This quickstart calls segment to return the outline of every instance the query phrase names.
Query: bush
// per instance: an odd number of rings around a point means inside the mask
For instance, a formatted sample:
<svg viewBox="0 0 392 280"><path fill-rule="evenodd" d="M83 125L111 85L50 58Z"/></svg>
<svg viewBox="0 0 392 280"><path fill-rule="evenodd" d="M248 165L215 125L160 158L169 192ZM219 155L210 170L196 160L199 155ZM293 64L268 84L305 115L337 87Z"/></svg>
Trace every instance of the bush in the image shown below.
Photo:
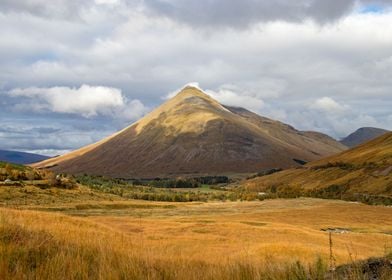
<svg viewBox="0 0 392 280"><path fill-rule="evenodd" d="M206 185L226 184L229 183L229 178L226 176L203 176L205 177L200 177L194 178L198 183Z"/></svg>
<svg viewBox="0 0 392 280"><path fill-rule="evenodd" d="M160 188L196 188L200 187L200 185L196 180L192 179L181 179L183 178L175 179L160 179L156 178L158 179L153 180L148 183L148 186Z"/></svg>
<svg viewBox="0 0 392 280"><path fill-rule="evenodd" d="M308 195L322 198L337 199L342 199L345 193L347 193L350 188L346 185L338 185L334 184L325 188L313 190L308 193L310 194Z"/></svg>
<svg viewBox="0 0 392 280"><path fill-rule="evenodd" d="M327 164L315 166L311 167L312 170L326 169L329 168L339 168L343 170L355 170L362 167L356 166L354 164L343 162L328 162Z"/></svg>
<svg viewBox="0 0 392 280"><path fill-rule="evenodd" d="M280 168L272 168L274 169L270 169L259 172L257 174L247 177L247 179L253 179L253 178L265 176L270 175L274 173L282 171L282 169Z"/></svg>

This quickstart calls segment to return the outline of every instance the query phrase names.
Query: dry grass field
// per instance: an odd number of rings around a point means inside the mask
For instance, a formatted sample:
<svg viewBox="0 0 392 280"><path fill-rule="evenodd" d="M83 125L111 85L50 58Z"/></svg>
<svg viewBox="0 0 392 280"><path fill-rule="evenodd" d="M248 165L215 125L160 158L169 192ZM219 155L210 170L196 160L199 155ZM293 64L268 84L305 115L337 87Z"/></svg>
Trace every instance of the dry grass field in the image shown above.
<svg viewBox="0 0 392 280"><path fill-rule="evenodd" d="M92 194L79 189L79 197L71 190L60 190L69 196L53 196L54 201L43 200L45 193L37 195L37 204L19 202L4 204L0 211L0 279L7 279L238 279L317 279L321 279L329 264L329 242L327 229L340 229L333 233L333 252L337 265L377 256L382 256L390 252L392 247L392 208L383 206L371 206L340 201L304 198L287 200L278 199L255 202L205 202L177 203L124 200L117 196Z"/></svg>
<svg viewBox="0 0 392 280"><path fill-rule="evenodd" d="M308 262L314 260L319 256L327 257L329 253L328 233L322 230L330 228L341 228L346 229L344 233L334 234L333 238L336 257L339 263L350 262L350 258L363 259L371 256L384 255L387 249L392 246L392 209L385 207L373 207L337 201L327 201L315 199L297 199L293 200L270 200L262 202L220 202L181 204L151 204L149 209L148 204L142 203L145 209L137 204L130 205L131 209L114 210L110 211L91 209L83 211L72 211L68 213L86 215L86 219L106 226L119 232L125 233L147 244L151 249L158 250L163 247L170 251L172 256L179 253L198 261L207 260L211 262L220 261L220 256L229 256L233 258L240 258L245 255L257 259L272 258L287 261L295 259Z"/></svg>

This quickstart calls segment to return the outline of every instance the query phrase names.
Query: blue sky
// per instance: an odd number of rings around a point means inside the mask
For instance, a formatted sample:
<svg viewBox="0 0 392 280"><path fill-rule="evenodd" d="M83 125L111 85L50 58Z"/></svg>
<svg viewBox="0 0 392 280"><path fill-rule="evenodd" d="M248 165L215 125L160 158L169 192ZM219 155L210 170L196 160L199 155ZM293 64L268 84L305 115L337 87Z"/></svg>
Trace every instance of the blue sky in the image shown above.
<svg viewBox="0 0 392 280"><path fill-rule="evenodd" d="M349 0L252 1L222 0L209 1L175 0L162 1L158 0L52 0L5 0L0 3L0 134L0 148L39 152L52 155L62 153L96 141L130 124L163 102L168 95L190 82L197 82L206 92L225 104L245 107L262 115L285 122L301 130L318 130L339 139L362 126L374 126L392 129L392 81L392 20L391 1Z"/></svg>
<svg viewBox="0 0 392 280"><path fill-rule="evenodd" d="M384 12L384 7L379 5L365 5L360 8L359 12L362 13L366 14L367 13L376 13L380 14Z"/></svg>

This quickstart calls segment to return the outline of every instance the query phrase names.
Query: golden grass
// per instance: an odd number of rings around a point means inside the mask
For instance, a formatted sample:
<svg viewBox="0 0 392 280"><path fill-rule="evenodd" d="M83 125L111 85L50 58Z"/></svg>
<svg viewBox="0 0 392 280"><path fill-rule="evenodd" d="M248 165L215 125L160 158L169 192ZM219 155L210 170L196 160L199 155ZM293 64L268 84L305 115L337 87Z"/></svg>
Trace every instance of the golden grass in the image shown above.
<svg viewBox="0 0 392 280"><path fill-rule="evenodd" d="M333 234L334 252L338 264L386 254L392 244L392 209L388 207L367 206L362 204L314 199L295 199L256 202L171 203L135 201L83 201L64 202L60 205L19 205L23 209L34 208L42 211L0 209L0 228L2 239L0 250L0 279L38 278L43 279L257 279L285 279L292 263L298 260L305 264L311 264L319 257L328 260L328 233L321 230L327 228L347 228L347 233ZM60 213L50 213L45 211L57 211ZM13 241L6 243L4 238Z"/></svg>
<svg viewBox="0 0 392 280"><path fill-rule="evenodd" d="M0 207L12 207L17 208L42 206L49 207L52 205L58 206L63 204L94 201L120 201L124 200L120 196L99 192L95 192L84 186L80 186L77 188L69 190L58 188L44 188L42 189L31 185L22 187L8 186L0 186Z"/></svg>
<svg viewBox="0 0 392 280"><path fill-rule="evenodd" d="M333 185L348 188L347 194L361 194L382 195L392 197L392 133L387 133L379 138L339 154L307 164L304 168L290 169L275 173L271 175L256 178L242 182L242 186L251 191L262 191L267 190L272 187L278 187L284 190L290 188L298 191L305 190L318 190Z"/></svg>
<svg viewBox="0 0 392 280"><path fill-rule="evenodd" d="M263 191L268 189L272 186L275 186L283 188L288 187L298 190L315 190L327 187L332 185L347 186L349 187L348 193L354 194L355 193L392 196L392 172L385 176L373 174L374 173L383 171L385 168L380 168L375 171L370 172L364 168L356 170L343 170L337 167L333 167L322 170L312 170L311 168L297 169L290 169L275 173L271 175L256 178L242 182L241 185L250 191Z"/></svg>
<svg viewBox="0 0 392 280"><path fill-rule="evenodd" d="M174 252L178 249L186 255L198 260L210 259L212 262L223 255L229 255L235 258L239 257L244 253L257 259L271 256L286 261L293 259L304 261L314 260L319 255L328 256L328 234L320 229L331 228L348 228L351 232L334 236L335 252L339 263L349 262L350 254L354 254L359 259L385 254L385 247L391 245L392 237L389 233L392 228L391 209L386 207L374 207L358 204L312 199L298 199L296 200L273 200L262 202L240 202L185 204L176 204L174 208L133 209L131 216L114 217L109 214L88 217L88 219L133 236L148 243L150 248L159 248L163 245ZM206 248L214 249L206 252Z"/></svg>
<svg viewBox="0 0 392 280"><path fill-rule="evenodd" d="M329 162L349 162L353 164L374 163L381 165L388 166L392 164L392 132L383 135L375 139L353 148L336 155L330 156L317 161L315 161L309 164L311 166L315 166L325 164Z"/></svg>

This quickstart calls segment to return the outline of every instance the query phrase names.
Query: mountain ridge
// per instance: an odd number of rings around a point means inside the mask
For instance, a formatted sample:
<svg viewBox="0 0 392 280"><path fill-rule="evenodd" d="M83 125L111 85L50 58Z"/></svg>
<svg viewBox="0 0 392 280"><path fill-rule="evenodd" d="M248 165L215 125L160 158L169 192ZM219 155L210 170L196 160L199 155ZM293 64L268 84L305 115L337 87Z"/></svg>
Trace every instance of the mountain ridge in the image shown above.
<svg viewBox="0 0 392 280"><path fill-rule="evenodd" d="M30 164L44 160L49 158L48 156L32 153L23 152L11 150L0 150L0 161L8 162L18 164Z"/></svg>
<svg viewBox="0 0 392 280"><path fill-rule="evenodd" d="M384 129L372 127L361 127L341 140L339 141L343 144L351 148L376 138L390 131Z"/></svg>
<svg viewBox="0 0 392 280"><path fill-rule="evenodd" d="M92 144L60 157L33 165L40 168L50 167L61 172L94 174L125 178L156 177L161 177L197 174L212 174L247 173L262 169L274 167L289 167L298 165L293 159L312 160L344 150L345 146L336 141L332 141L326 136L317 136L330 140L321 141L308 133L299 131L288 125L258 115L247 110L222 105L217 101L197 88L187 86L175 96L164 103L141 119L120 131L96 143Z"/></svg>

